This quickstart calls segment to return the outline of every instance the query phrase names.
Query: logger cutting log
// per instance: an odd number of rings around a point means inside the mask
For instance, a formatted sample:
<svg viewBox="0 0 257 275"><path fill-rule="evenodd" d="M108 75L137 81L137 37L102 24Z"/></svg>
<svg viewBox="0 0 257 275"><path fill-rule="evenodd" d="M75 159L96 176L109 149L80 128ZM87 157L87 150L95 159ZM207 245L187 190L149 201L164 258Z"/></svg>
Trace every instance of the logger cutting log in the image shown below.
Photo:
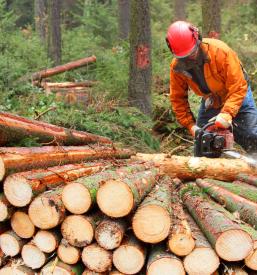
<svg viewBox="0 0 257 275"><path fill-rule="evenodd" d="M179 123L188 129L192 136L195 136L197 130L207 124L210 119L214 118L216 128L227 129L233 124L233 131L236 142L240 145L249 153L257 152L257 111L250 85L248 81L248 77L236 53L227 45L222 41L212 38L202 38L198 28L187 22L183 21L177 21L169 26L166 39L169 48L174 57L170 66L170 98L173 110ZM196 94L202 97L202 101L196 121L190 109L188 98L188 89L193 90Z"/></svg>

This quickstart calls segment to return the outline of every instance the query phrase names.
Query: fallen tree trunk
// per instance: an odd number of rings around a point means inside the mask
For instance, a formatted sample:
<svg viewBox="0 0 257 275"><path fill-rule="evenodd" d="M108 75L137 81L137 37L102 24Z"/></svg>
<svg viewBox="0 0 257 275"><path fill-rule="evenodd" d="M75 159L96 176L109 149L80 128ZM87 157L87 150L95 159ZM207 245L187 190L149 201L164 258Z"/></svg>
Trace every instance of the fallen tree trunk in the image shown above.
<svg viewBox="0 0 257 275"><path fill-rule="evenodd" d="M63 238L58 248L57 253L58 256L61 261L67 264L75 264L80 260L81 256L80 253L81 255L80 249L76 247L71 245L64 239Z"/></svg>
<svg viewBox="0 0 257 275"><path fill-rule="evenodd" d="M48 146L44 147L32 147L28 148L22 147L11 147L7 148L1 147L0 150L0 181L5 176L12 173L22 171L26 171L37 168L45 168L58 165L62 165L70 163L77 163L85 161L90 161L98 159L109 159L114 158L118 159L125 158L129 158L133 154L131 151L124 149L115 149L107 147L95 146L69 146L65 147L53 146Z"/></svg>
<svg viewBox="0 0 257 275"><path fill-rule="evenodd" d="M116 220L108 218L104 218L95 229L95 238L98 244L102 247L107 250L112 250L120 246L121 243L124 235L127 228L127 224L125 220L117 219Z"/></svg>
<svg viewBox="0 0 257 275"><path fill-rule="evenodd" d="M111 169L103 171L91 176L85 177L80 178L64 187L62 193L62 200L67 210L74 214L83 214L87 212L90 208L96 201L96 195L99 188L102 183L108 180L120 179L124 178L129 175L141 171L143 171L149 168L149 164L139 163L131 163L129 162L125 164L126 166L120 167L115 170ZM73 198L76 197L76 200Z"/></svg>
<svg viewBox="0 0 257 275"><path fill-rule="evenodd" d="M45 82L41 83L41 86L45 89L52 88L50 89L57 88L66 88L83 87L91 87L97 82L95 81L84 81L82 82Z"/></svg>
<svg viewBox="0 0 257 275"><path fill-rule="evenodd" d="M79 263L75 265L69 265L64 263L56 258L56 259L51 261L44 266L41 271L40 275L60 274L71 275L81 275L84 269L83 265L80 263Z"/></svg>
<svg viewBox="0 0 257 275"><path fill-rule="evenodd" d="M0 193L0 222L4 222L5 220L9 219L15 210L14 209L9 202L6 197L3 193Z"/></svg>
<svg viewBox="0 0 257 275"><path fill-rule="evenodd" d="M141 270L144 265L146 257L146 250L142 243L137 240L133 235L128 235L123 241L121 245L113 252L113 263L116 268L121 272L125 274L136 274Z"/></svg>
<svg viewBox="0 0 257 275"><path fill-rule="evenodd" d="M249 184L253 185L257 187L257 176L253 176L245 174L239 174L236 180L242 181Z"/></svg>
<svg viewBox="0 0 257 275"><path fill-rule="evenodd" d="M46 169L42 169L31 171L22 172L13 174L7 177L4 182L4 191L7 198L9 202L13 205L18 207L22 207L27 205L31 202L32 198L41 193L49 189L55 188L60 185L77 179L80 177L86 176L97 172L103 167L100 163L96 164L86 164L80 163L82 164L67 164L69 165L51 167ZM0 204L1 202L1 196L0 198ZM1 207L0 212L1 214Z"/></svg>
<svg viewBox="0 0 257 275"><path fill-rule="evenodd" d="M189 214L185 213L187 220L195 242L195 246L192 252L187 255L184 259L184 265L185 269L188 274L213 274L218 268L220 263L219 258L204 235L200 229Z"/></svg>
<svg viewBox="0 0 257 275"><path fill-rule="evenodd" d="M166 250L164 246L160 245L155 245L157 246L153 246L150 252L150 253L147 265L147 275L164 274L168 274L185 275L185 271L182 263L180 259L173 254L171 253L166 252Z"/></svg>
<svg viewBox="0 0 257 275"><path fill-rule="evenodd" d="M88 267L91 270L97 272L105 272L111 270L112 264L112 252L104 249L95 243L92 244L87 246L83 249L81 257L83 262L87 268Z"/></svg>
<svg viewBox="0 0 257 275"><path fill-rule="evenodd" d="M153 189L147 196L140 205L133 217L132 224L133 231L137 238L145 242L150 243L157 243L163 240L168 236L172 221L171 216L172 212L171 203L172 203L171 198L172 183L169 177L164 177Z"/></svg>
<svg viewBox="0 0 257 275"><path fill-rule="evenodd" d="M251 185L241 182L236 182L230 183L232 182L227 182L211 179L206 179L204 180L212 184L223 188L228 190L233 193L244 198L254 202L257 203L257 188Z"/></svg>
<svg viewBox="0 0 257 275"><path fill-rule="evenodd" d="M240 173L251 175L257 175L257 170L251 167L246 163L242 160L235 159L232 161L228 159L219 158L214 161L210 158L200 157L196 157L174 156L168 157L164 154L137 154L136 159L152 161L159 167L161 172L168 175L172 178L176 177L181 179L190 180L198 178L210 178L228 181L234 181Z"/></svg>
<svg viewBox="0 0 257 275"><path fill-rule="evenodd" d="M216 208L215 209L215 204L205 200L199 195L193 193L188 191L183 194L183 200L188 210L192 215L201 229L205 234L219 256L221 258L228 261L238 261L242 260L247 257L253 248L253 241L250 235L246 232L236 223L231 220L223 214Z"/></svg>
<svg viewBox="0 0 257 275"><path fill-rule="evenodd" d="M46 253L50 253L55 251L59 245L61 237L61 234L57 231L53 231L39 230L35 235L33 239L33 240L35 244L41 251Z"/></svg>
<svg viewBox="0 0 257 275"><path fill-rule="evenodd" d="M18 141L23 138L31 136L32 137L36 137L38 142L46 143L50 144L67 145L85 145L89 143L99 143L110 144L112 143L110 139L89 133L86 132L69 129L51 124L39 121L29 119L8 113L4 112L0 112L0 130L1 136L0 141L0 145L4 145L7 143Z"/></svg>
<svg viewBox="0 0 257 275"><path fill-rule="evenodd" d="M42 78L46 78L60 73L84 66L88 64L96 61L96 57L95 56L91 56L91 57L84 58L74 61L70 62L66 64L57 66L53 68L42 70L33 74L32 76L32 80L34 81L37 80L41 80Z"/></svg>
<svg viewBox="0 0 257 275"><path fill-rule="evenodd" d="M120 179L114 180L110 180L103 182L97 192L97 203L101 211L105 214L111 217L118 218L123 217L129 214L144 198L151 190L156 183L156 179L155 178L158 172L156 168L151 168L150 170L139 172L133 175Z"/></svg>
<svg viewBox="0 0 257 275"><path fill-rule="evenodd" d="M204 189L204 191L208 193L213 198L218 202L221 204L231 212L238 212L240 215L240 219L250 224L256 228L257 228L257 204L253 202L243 198L221 187L217 186L216 186L207 180L198 179L196 182L198 186Z"/></svg>

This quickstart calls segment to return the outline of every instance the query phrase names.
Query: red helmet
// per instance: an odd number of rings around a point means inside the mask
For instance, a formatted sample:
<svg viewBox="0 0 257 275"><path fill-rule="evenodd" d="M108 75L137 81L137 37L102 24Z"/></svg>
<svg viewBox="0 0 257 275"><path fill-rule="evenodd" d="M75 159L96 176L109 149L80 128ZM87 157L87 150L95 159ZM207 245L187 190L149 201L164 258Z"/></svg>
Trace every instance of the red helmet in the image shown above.
<svg viewBox="0 0 257 275"><path fill-rule="evenodd" d="M192 53L194 51L198 44L199 38L199 34L198 29L189 23L184 21L177 21L172 24L169 27L167 32L166 41L171 51L174 55L174 56L178 58L182 58L186 57Z"/></svg>

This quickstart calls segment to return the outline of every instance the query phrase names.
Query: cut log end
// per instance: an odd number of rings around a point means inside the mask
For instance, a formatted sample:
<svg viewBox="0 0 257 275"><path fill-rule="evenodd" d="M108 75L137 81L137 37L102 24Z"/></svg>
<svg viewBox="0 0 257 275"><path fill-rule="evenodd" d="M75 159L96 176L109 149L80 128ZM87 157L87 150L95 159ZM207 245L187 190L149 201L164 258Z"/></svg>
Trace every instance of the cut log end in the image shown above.
<svg viewBox="0 0 257 275"><path fill-rule="evenodd" d="M116 268L121 272L127 274L135 274L141 270L144 264L145 260L145 254L137 247L130 245L122 245L115 250L113 254L113 262Z"/></svg>
<svg viewBox="0 0 257 275"><path fill-rule="evenodd" d="M19 237L27 239L32 237L34 235L35 231L35 227L28 215L24 212L20 211L18 211L14 213L11 219L11 226L13 230Z"/></svg>
<svg viewBox="0 0 257 275"><path fill-rule="evenodd" d="M9 213L8 215L8 206L4 203L0 201L0 222L1 222L5 221L8 217Z"/></svg>
<svg viewBox="0 0 257 275"><path fill-rule="evenodd" d="M61 227L61 231L63 236L70 244L75 246L78 247L83 247L91 243L93 239L94 235L94 229L91 223L86 218L86 217L78 215L71 215L66 218L63 222Z"/></svg>
<svg viewBox="0 0 257 275"><path fill-rule="evenodd" d="M184 275L185 273L185 271L183 265L180 260L176 259L168 258L163 257L155 261L149 266L147 271L147 275L153 275L157 274L168 275L172 274L173 275Z"/></svg>
<svg viewBox="0 0 257 275"><path fill-rule="evenodd" d="M80 250L77 248L68 244L60 244L57 251L57 254L61 261L62 261L67 264L75 264L79 261L80 257Z"/></svg>
<svg viewBox="0 0 257 275"><path fill-rule="evenodd" d="M86 213L89 209L92 203L92 199L91 198L90 193L86 187L79 183L70 183L64 187L62 194L62 200L65 207L69 211L74 214L81 214Z"/></svg>
<svg viewBox="0 0 257 275"><path fill-rule="evenodd" d="M2 181L6 173L6 171L4 161L2 157L0 157L0 181Z"/></svg>
<svg viewBox="0 0 257 275"><path fill-rule="evenodd" d="M18 275L33 275L36 273L34 272L30 269L23 266L18 266L18 267L14 265L15 266L11 266L3 267L0 271L0 275L15 275L13 274Z"/></svg>
<svg viewBox="0 0 257 275"><path fill-rule="evenodd" d="M171 224L171 219L168 211L161 207L157 205L149 205L142 207L138 210L134 216L132 226L135 234L137 238L145 242L152 243L157 243L163 240L168 236Z"/></svg>
<svg viewBox="0 0 257 275"><path fill-rule="evenodd" d="M34 242L38 248L42 251L46 253L50 253L54 251L58 245L58 242L56 237L53 232L43 230L39 230L36 234L34 238Z"/></svg>
<svg viewBox="0 0 257 275"><path fill-rule="evenodd" d="M7 178L4 183L4 192L9 202L13 205L17 207L23 207L27 205L31 202L32 196L33 196L32 189L29 183L25 178L18 175L12 175L8 177Z"/></svg>
<svg viewBox="0 0 257 275"><path fill-rule="evenodd" d="M132 192L126 183L123 182L118 180L109 180L101 186L97 193L97 201L98 205L102 212L111 217L117 218L122 217L123 217L129 214L133 208L134 202L134 200Z"/></svg>
<svg viewBox="0 0 257 275"><path fill-rule="evenodd" d="M48 266L44 268L43 269L40 274L43 275L70 275L75 273L71 273L72 271L66 269L66 268L59 266Z"/></svg>
<svg viewBox="0 0 257 275"><path fill-rule="evenodd" d="M19 254L21 250L21 247L20 243L18 239L8 232L1 234L0 239L1 248L3 252L6 256L9 256L13 257Z"/></svg>
<svg viewBox="0 0 257 275"><path fill-rule="evenodd" d="M255 240L255 249L246 257L244 261L245 261L245 265L249 268L253 270L257 271L257 243Z"/></svg>
<svg viewBox="0 0 257 275"><path fill-rule="evenodd" d="M184 266L187 273L191 275L202 274L212 274L216 271L220 264L218 256L216 254L213 249L209 248L196 248L188 255L184 258Z"/></svg>
<svg viewBox="0 0 257 275"><path fill-rule="evenodd" d="M45 264L46 260L46 257L44 253L36 246L32 244L27 244L23 246L21 254L24 262L27 266L32 268L33 269L37 269L41 267Z"/></svg>
<svg viewBox="0 0 257 275"><path fill-rule="evenodd" d="M215 245L215 249L220 258L221 258L227 261L238 261L242 260L248 256L253 248L253 241L249 235L249 234L242 230L238 229L234 230L230 230L226 231L219 236Z"/></svg>
<svg viewBox="0 0 257 275"><path fill-rule="evenodd" d="M81 274L84 275L105 275L109 274L110 275L111 273L102 272L98 273L100 272L95 272L89 269L85 269L83 273ZM119 274L121 274L120 272Z"/></svg>
<svg viewBox="0 0 257 275"><path fill-rule="evenodd" d="M35 198L30 205L29 210L29 216L35 226L39 227L41 229L49 229L53 228L59 224L60 222L60 213L54 202L54 201L47 199L49 198L38 196L40 197Z"/></svg>
<svg viewBox="0 0 257 275"><path fill-rule="evenodd" d="M106 250L102 248L96 244L91 244L83 249L82 256L82 260L85 265L91 270L95 271L96 272L105 272L111 269L112 263L112 252Z"/></svg>
<svg viewBox="0 0 257 275"><path fill-rule="evenodd" d="M194 250L195 242L191 235L184 234L180 233L181 234L175 234L170 238L168 242L168 246L171 252L178 256L185 256L192 252L193 248Z"/></svg>

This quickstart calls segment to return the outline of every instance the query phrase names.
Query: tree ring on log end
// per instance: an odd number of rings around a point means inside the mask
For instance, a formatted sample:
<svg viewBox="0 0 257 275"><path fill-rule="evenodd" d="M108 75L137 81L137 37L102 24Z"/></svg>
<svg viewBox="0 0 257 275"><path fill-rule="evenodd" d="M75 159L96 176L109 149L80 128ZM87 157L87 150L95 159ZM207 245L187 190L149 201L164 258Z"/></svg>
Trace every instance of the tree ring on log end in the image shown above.
<svg viewBox="0 0 257 275"><path fill-rule="evenodd" d="M175 255L180 256L185 256L192 252L195 246L195 242L191 235L179 233L177 234L175 234L169 239L168 244L169 248Z"/></svg>
<svg viewBox="0 0 257 275"><path fill-rule="evenodd" d="M158 274L165 275L171 275L169 274L176 275L184 275L185 273L185 271L183 265L180 260L176 259L168 258L169 257L164 257L155 261L151 264L150 265L147 270L147 275L154 275Z"/></svg>
<svg viewBox="0 0 257 275"><path fill-rule="evenodd" d="M30 275L34 274L34 271L32 274L32 270L31 273L29 273L26 271L20 270L16 267L15 266L11 267L13 266L9 266L7 267L3 267L0 271L0 275L15 275L13 274L18 275Z"/></svg>
<svg viewBox="0 0 257 275"><path fill-rule="evenodd" d="M45 230L39 230L34 237L34 242L38 248L42 251L46 253L50 253L53 252L58 245L56 238L53 233Z"/></svg>
<svg viewBox="0 0 257 275"><path fill-rule="evenodd" d="M27 239L32 237L34 235L35 231L35 227L28 215L24 212L20 211L17 211L12 215L11 220L11 226L13 230L19 237Z"/></svg>
<svg viewBox="0 0 257 275"><path fill-rule="evenodd" d="M250 268L251 269L256 271L257 269L257 247L254 247L256 248L245 258L245 262L246 266ZM256 245L257 246L257 242L256 243L255 241Z"/></svg>
<svg viewBox="0 0 257 275"><path fill-rule="evenodd" d="M0 237L1 249L6 256L10 256L13 257L19 254L21 248L18 240L13 236L7 232L8 233L2 233Z"/></svg>
<svg viewBox="0 0 257 275"><path fill-rule="evenodd" d="M21 254L25 264L33 269L37 269L41 267L45 264L46 260L46 257L44 253L36 246L32 244L27 244L23 246Z"/></svg>

